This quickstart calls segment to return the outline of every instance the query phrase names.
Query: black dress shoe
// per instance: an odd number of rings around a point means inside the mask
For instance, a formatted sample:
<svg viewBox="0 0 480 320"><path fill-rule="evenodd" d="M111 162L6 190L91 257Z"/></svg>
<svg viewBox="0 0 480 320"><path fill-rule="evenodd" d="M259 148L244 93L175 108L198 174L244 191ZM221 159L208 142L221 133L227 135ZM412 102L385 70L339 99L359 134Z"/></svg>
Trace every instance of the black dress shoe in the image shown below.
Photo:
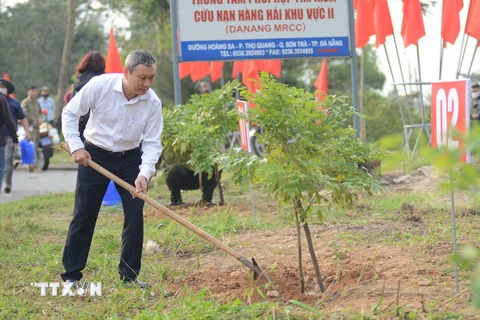
<svg viewBox="0 0 480 320"><path fill-rule="evenodd" d="M152 287L151 283L141 281L137 279L125 278L122 281L124 285L131 286L138 286L138 288L143 289L148 289Z"/></svg>
<svg viewBox="0 0 480 320"><path fill-rule="evenodd" d="M182 205L183 203L181 200L179 201L171 201L169 205L174 206Z"/></svg>
<svg viewBox="0 0 480 320"><path fill-rule="evenodd" d="M217 204L217 203L211 200L209 201L204 200L204 205L211 206L216 206Z"/></svg>

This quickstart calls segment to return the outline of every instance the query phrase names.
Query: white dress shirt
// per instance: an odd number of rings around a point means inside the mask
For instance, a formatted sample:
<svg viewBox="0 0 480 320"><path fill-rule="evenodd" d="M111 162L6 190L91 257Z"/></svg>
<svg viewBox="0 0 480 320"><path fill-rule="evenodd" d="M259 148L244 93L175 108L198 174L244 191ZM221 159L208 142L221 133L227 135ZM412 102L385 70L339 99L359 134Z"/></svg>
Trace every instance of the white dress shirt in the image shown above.
<svg viewBox="0 0 480 320"><path fill-rule="evenodd" d="M79 136L79 118L90 110L90 117L84 132L85 139L95 145L108 151L117 152L130 150L138 147L141 141L143 154L139 175L145 176L148 180L155 172L155 166L161 154L162 146L160 141L163 128L162 103L153 90L149 89L144 95L140 95L130 100L125 97L122 84L123 74L104 74L92 78L71 100L62 111L62 128L63 134L70 147L71 153L85 147Z"/></svg>

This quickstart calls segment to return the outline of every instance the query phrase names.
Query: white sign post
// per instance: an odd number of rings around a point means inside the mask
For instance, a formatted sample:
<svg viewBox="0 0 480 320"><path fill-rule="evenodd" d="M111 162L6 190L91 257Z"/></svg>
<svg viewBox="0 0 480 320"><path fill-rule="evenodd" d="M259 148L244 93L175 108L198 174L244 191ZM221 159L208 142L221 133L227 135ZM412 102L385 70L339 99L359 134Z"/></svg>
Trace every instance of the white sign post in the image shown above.
<svg viewBox="0 0 480 320"><path fill-rule="evenodd" d="M445 81L432 83L432 100L431 113L432 147L437 148L444 146L455 149L459 149L463 151L461 160L466 163L470 163L470 153L465 147L464 141L453 136L454 131L465 134L469 131L470 117L470 102L469 98L470 80ZM453 251L456 252L457 248L456 229L455 208L453 182L453 171L450 167L450 190L451 210ZM458 266L456 262L454 265L455 287L456 294L459 294L459 285Z"/></svg>
<svg viewBox="0 0 480 320"><path fill-rule="evenodd" d="M249 153L251 152L251 146L249 134L249 123L246 118L248 114L248 101L238 100L236 102L237 109L241 115L239 122L240 141L242 149ZM258 224L256 214L256 210L254 194L252 184L253 183L249 182L250 186L250 191L253 215L255 223ZM250 171L248 168L248 175L250 179Z"/></svg>

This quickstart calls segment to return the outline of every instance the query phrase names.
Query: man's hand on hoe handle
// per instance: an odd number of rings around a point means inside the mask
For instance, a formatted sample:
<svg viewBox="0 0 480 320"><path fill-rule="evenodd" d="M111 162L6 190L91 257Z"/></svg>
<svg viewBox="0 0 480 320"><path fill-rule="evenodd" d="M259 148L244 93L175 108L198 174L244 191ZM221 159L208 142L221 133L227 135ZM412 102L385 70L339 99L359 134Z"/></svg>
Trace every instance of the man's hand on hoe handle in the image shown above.
<svg viewBox="0 0 480 320"><path fill-rule="evenodd" d="M72 156L73 161L86 167L88 166L88 162L87 159L92 159L90 154L89 153L89 152L82 148L83 149L79 149L73 152L71 156Z"/></svg>

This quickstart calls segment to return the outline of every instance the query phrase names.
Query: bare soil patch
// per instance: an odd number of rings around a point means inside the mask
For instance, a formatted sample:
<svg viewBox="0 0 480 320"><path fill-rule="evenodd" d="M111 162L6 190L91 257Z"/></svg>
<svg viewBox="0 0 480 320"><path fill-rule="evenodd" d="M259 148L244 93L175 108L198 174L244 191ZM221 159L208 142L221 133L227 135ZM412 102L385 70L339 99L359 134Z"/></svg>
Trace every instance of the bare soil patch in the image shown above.
<svg viewBox="0 0 480 320"><path fill-rule="evenodd" d="M453 267L447 260L453 249L450 242L438 242L433 246L423 243L413 246L377 241L382 237L387 237L395 233L408 233L414 235L423 235L429 232L424 220L431 210L420 210L411 204L404 203L397 213L403 217L398 221L375 221L360 225L339 224L331 225L311 225L311 231L326 290L325 294L320 293L306 244L302 242L305 285L305 292L301 294L297 258L297 244L295 228L288 228L271 231L246 231L233 237L227 244L247 258L254 257L271 278L273 287L267 287L263 280L255 281L250 270L221 250L206 254L178 256L171 260L173 268L188 272L168 278L168 291L181 292L186 284L194 291L206 288L218 301L227 302L238 298L246 302L263 301L267 299L284 301L297 300L319 308L325 312L336 312L348 310L357 312L370 311L379 303L377 312L388 311L396 304L411 310L447 310L466 313L466 319L476 319L475 311L469 304L469 294L465 294L444 305L442 303L453 297L455 293ZM434 172L427 167L405 178L402 173L384 175L381 180L388 192L426 192L435 190L438 185ZM193 208L187 206L175 207L174 211L184 216L191 214L207 215L220 209L215 207ZM147 219L159 219L164 215L153 210L145 213ZM245 205L234 208L242 214L251 214L251 206ZM468 288L469 279L465 276L461 281L461 288ZM267 292L273 290L278 291L279 297L268 297ZM468 211L465 215L479 215L476 211ZM269 204L269 210L275 210L275 205Z"/></svg>

